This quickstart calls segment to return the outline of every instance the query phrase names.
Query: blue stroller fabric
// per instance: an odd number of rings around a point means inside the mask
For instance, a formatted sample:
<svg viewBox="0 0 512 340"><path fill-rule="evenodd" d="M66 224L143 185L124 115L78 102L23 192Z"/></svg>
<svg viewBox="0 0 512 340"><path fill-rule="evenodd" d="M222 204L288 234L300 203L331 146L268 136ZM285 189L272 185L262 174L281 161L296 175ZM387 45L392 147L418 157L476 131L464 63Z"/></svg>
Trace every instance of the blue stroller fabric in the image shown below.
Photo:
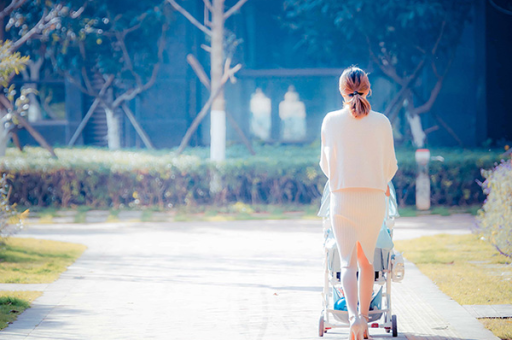
<svg viewBox="0 0 512 340"><path fill-rule="evenodd" d="M345 297L341 296L340 295L337 289L333 288L334 306L334 310L344 311L348 311L346 304L346 300ZM381 309L382 301L382 287L376 292L374 292L370 306L370 310L379 310Z"/></svg>
<svg viewBox="0 0 512 340"><path fill-rule="evenodd" d="M377 238L376 248L384 249L389 250L393 249L394 245L389 231L385 223L386 222L384 222L379 233L378 240Z"/></svg>

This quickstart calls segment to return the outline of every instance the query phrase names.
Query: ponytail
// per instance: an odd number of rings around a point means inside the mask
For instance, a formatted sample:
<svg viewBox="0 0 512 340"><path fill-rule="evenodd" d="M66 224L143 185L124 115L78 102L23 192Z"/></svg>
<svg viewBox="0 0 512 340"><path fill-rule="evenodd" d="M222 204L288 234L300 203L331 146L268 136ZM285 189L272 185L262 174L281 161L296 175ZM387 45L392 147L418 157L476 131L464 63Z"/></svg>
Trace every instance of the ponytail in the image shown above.
<svg viewBox="0 0 512 340"><path fill-rule="evenodd" d="M351 100L347 103L349 107L349 109L352 115L356 118L363 117L369 114L370 110L371 110L371 106L368 100L364 97L358 93L353 96Z"/></svg>
<svg viewBox="0 0 512 340"><path fill-rule="evenodd" d="M367 95L371 94L370 84L367 73L356 67L353 66L346 69L342 74L339 82L340 92L344 97L348 97L352 98L343 104L347 105L351 113L356 119L368 115L371 109L371 106L369 102L366 98Z"/></svg>

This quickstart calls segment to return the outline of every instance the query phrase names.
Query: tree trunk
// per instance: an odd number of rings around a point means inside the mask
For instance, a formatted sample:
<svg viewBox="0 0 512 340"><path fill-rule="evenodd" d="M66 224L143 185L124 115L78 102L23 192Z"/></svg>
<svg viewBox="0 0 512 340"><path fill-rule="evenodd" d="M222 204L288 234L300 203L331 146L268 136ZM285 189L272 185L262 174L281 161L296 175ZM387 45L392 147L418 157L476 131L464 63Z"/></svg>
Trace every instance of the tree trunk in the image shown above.
<svg viewBox="0 0 512 340"><path fill-rule="evenodd" d="M4 124L2 123L0 123L0 157L4 157L6 153L7 146L11 138L11 133L4 128Z"/></svg>
<svg viewBox="0 0 512 340"><path fill-rule="evenodd" d="M223 62L224 58L223 54L224 26L224 0L213 0L212 19L211 57L211 91L213 94L220 85L223 74ZM226 130L226 119L224 93L223 89L213 102L211 112L211 131L210 129L211 142L210 159L216 161L220 161L225 160Z"/></svg>
<svg viewBox="0 0 512 340"><path fill-rule="evenodd" d="M407 98L406 111L406 117L411 129L411 133L413 138L413 144L418 148L423 148L425 143L426 135L422 127L420 115L415 112L412 92L411 94L410 90Z"/></svg>
<svg viewBox="0 0 512 340"><path fill-rule="evenodd" d="M119 118L114 109L106 106L104 106L106 117L107 123L107 127L108 133L107 131L108 148L112 150L121 149L121 138L120 123Z"/></svg>

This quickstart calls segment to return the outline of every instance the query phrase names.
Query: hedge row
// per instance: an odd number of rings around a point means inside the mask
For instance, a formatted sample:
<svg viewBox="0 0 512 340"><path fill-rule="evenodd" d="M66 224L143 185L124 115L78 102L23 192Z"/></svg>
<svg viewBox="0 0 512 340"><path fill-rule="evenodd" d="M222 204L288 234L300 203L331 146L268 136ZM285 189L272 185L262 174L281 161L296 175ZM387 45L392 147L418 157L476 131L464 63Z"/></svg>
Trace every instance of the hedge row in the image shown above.
<svg viewBox="0 0 512 340"><path fill-rule="evenodd" d="M188 154L177 156L171 152L116 151L112 152L101 149L55 149L59 159L50 158L45 150L37 148L28 148L22 153L11 148L5 157L0 160L0 172L11 174L13 190L10 201L26 206L44 206L67 207L75 205L86 205L102 208L140 205L164 208L181 205L216 204L220 205L238 201L252 204L311 203L318 199L325 183L325 178L318 166L318 145L304 147L284 146L261 146L257 148L257 156L249 157L246 151L239 146L228 149L228 161L217 165L206 161L208 149L191 149ZM481 203L485 197L475 180L483 180L480 174L480 168L492 168L500 159L500 151L479 151L445 150L433 150L431 154L445 157L445 162L431 162L432 204L458 205ZM398 151L399 170L393 181L401 205L414 204L416 168L413 151ZM216 194L209 191L211 180L221 180L222 186Z"/></svg>

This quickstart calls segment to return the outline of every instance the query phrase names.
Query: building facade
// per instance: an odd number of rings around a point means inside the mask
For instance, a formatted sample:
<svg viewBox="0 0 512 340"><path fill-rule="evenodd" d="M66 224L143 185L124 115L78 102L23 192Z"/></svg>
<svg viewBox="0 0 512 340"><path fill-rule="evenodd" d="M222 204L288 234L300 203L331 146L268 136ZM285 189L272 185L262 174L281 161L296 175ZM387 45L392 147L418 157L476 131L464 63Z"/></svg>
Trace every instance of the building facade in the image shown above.
<svg viewBox="0 0 512 340"><path fill-rule="evenodd" d="M279 106L292 85L305 107L307 133L302 142L311 143L319 138L320 125L325 113L342 107L342 99L338 91L338 78L344 68L353 64L358 64L357 60L331 60L321 66L306 53L304 48L297 48L297 39L284 28L280 19L283 15L283 0L250 0L242 7L241 14L228 19L226 26L242 41L234 55L234 62L242 62L243 68L237 74L237 82L226 86L226 108L247 136L251 136L251 116L250 103L252 95L259 89L271 100L271 128L269 142L281 142L282 121L279 115ZM509 57L512 53L512 16L497 8L488 0L474 0L471 23L466 25L454 61L439 95L431 111L443 119L443 126L428 113L422 115L423 128L431 131L427 137L427 146L451 146L478 147L484 145L506 143L512 140L512 104L508 97L512 90L512 64ZM208 93L185 60L188 53L193 53L208 70L208 54L200 46L206 42L203 34L176 12L176 19L167 38L166 57L154 86L130 103L133 112L157 148L172 148L179 144L186 131L208 97ZM70 84L61 82L65 89L65 120L33 122L34 126L52 143L66 145L92 101ZM398 89L377 69L370 69L373 94L370 100L374 109L382 112ZM106 146L105 114L98 108L77 144ZM142 147L143 145L127 119L123 117L123 143L125 147ZM209 145L209 119L206 118L192 140L191 145ZM183 1L187 9L201 18L203 1ZM241 141L228 121L228 140ZM420 76L422 82L430 83L434 82L426 73ZM34 143L25 132L20 137L28 144ZM397 128L397 136L405 132L404 121Z"/></svg>

